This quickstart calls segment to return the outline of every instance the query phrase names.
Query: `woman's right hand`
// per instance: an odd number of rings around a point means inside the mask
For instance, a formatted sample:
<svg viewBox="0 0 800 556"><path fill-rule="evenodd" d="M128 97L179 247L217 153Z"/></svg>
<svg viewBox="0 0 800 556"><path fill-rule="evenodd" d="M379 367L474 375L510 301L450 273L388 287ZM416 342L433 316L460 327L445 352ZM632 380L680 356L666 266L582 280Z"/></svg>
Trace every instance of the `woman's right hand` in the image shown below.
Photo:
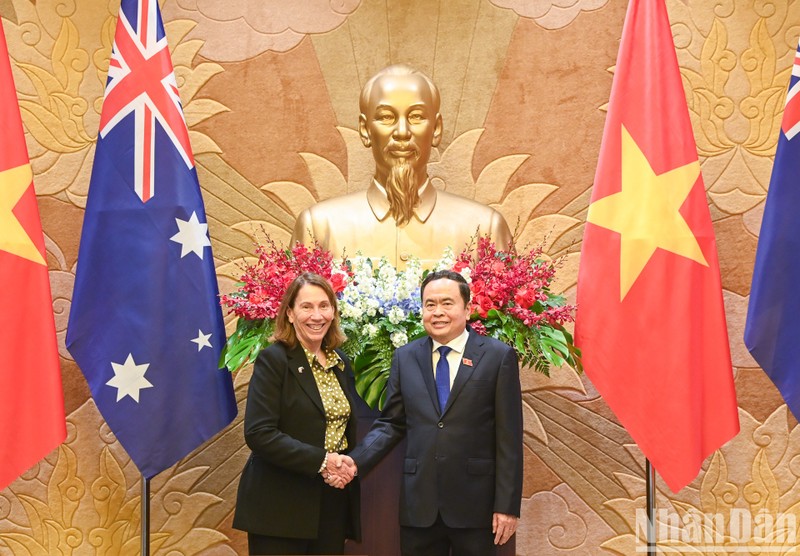
<svg viewBox="0 0 800 556"><path fill-rule="evenodd" d="M323 478L328 485L333 487L342 489L354 478L357 473L357 468L354 461L348 456L335 453L328 453L326 466L322 473Z"/></svg>

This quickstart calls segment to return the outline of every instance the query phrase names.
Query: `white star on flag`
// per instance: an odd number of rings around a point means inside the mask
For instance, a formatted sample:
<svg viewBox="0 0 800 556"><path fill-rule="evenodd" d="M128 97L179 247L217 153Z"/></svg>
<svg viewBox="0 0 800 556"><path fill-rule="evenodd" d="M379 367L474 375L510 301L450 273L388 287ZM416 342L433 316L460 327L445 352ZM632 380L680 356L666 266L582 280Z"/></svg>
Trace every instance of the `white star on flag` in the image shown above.
<svg viewBox="0 0 800 556"><path fill-rule="evenodd" d="M205 346L211 348L212 346L209 340L212 335L211 333L207 334L203 334L202 330L198 330L198 338L190 340L198 345L198 352L202 350Z"/></svg>
<svg viewBox="0 0 800 556"><path fill-rule="evenodd" d="M175 219L179 232L170 238L173 241L181 244L181 258L193 251L199 258L203 259L203 247L211 245L208 235L208 223L200 223L195 212L193 212L189 220L185 221L178 218Z"/></svg>
<svg viewBox="0 0 800 556"><path fill-rule="evenodd" d="M139 403L139 393L141 389L154 387L144 376L150 363L137 365L134 360L131 353L129 354L124 364L111 363L115 376L105 384L114 387L118 389L117 396L118 402L127 395Z"/></svg>

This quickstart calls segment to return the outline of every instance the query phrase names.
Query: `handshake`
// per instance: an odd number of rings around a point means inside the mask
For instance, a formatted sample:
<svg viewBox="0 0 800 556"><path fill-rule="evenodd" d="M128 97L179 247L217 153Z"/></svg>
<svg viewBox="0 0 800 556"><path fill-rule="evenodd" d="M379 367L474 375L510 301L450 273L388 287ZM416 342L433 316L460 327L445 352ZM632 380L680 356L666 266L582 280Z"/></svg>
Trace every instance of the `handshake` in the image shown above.
<svg viewBox="0 0 800 556"><path fill-rule="evenodd" d="M353 459L346 455L342 455L337 453L328 453L325 467L321 473L324 480L328 485L336 488L343 489L357 474L357 467Z"/></svg>

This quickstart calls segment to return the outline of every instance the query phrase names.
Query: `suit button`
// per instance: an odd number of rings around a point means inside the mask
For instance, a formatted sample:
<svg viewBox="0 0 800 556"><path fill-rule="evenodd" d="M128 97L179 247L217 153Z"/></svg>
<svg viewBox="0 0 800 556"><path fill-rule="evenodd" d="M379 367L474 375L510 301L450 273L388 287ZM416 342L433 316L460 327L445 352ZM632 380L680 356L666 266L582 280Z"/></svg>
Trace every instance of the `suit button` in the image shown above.
<svg viewBox="0 0 800 556"><path fill-rule="evenodd" d="M410 258L410 254L405 252L402 252L400 255L400 259L405 262L407 262L409 259Z"/></svg>
<svg viewBox="0 0 800 556"><path fill-rule="evenodd" d="M443 422L439 421L441 422L438 422L438 428L442 429L444 426Z"/></svg>

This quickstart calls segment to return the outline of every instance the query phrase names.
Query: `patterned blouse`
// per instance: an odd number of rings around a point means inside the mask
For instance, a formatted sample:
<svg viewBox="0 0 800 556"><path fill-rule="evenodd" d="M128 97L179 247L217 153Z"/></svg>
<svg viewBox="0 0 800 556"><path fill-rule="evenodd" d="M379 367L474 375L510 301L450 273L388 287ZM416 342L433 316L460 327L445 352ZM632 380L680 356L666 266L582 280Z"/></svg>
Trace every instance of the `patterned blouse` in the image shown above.
<svg viewBox="0 0 800 556"><path fill-rule="evenodd" d="M336 452L340 453L347 449L348 445L345 432L351 411L350 405L334 372L344 372L344 365L338 354L332 349L325 349L326 364L324 367L314 354L303 347L307 359L311 362L312 371L321 397L326 418L325 449L329 452Z"/></svg>

